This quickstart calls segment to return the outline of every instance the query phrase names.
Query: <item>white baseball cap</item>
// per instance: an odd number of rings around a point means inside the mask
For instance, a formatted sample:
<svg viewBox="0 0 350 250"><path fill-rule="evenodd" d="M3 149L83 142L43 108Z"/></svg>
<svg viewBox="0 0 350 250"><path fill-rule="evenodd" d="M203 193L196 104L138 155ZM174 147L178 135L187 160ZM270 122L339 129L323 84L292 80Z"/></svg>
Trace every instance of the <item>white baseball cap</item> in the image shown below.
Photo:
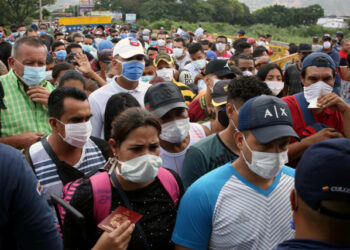
<svg viewBox="0 0 350 250"><path fill-rule="evenodd" d="M113 57L117 56L118 55L123 58L126 59L138 55L142 55L146 57L143 46L142 46L141 42L136 39L131 37L127 37L119 41L115 46L113 52Z"/></svg>

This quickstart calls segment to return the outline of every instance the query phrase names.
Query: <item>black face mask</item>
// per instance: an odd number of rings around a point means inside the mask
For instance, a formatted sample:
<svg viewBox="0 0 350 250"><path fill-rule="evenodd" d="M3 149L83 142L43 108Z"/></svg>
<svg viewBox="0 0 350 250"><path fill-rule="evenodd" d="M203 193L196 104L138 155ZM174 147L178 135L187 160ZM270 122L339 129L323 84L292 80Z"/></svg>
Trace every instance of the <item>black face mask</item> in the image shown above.
<svg viewBox="0 0 350 250"><path fill-rule="evenodd" d="M226 128L226 126L227 128L229 124L229 120L228 117L226 113L226 107L225 107L221 109L220 109L218 113L218 121L222 126Z"/></svg>

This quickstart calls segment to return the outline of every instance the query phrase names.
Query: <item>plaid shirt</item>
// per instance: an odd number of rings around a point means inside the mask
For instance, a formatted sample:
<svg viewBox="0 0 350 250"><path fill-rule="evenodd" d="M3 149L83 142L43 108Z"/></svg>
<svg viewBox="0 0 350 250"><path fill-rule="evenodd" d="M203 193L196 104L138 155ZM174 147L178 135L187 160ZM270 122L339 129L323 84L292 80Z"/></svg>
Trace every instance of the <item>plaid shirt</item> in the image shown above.
<svg viewBox="0 0 350 250"><path fill-rule="evenodd" d="M0 136L4 137L16 135L26 132L41 132L47 134L51 134L51 128L49 122L48 110L43 104L34 102L29 98L25 91L23 83L20 82L14 72L12 70L7 74L0 77L0 78L5 94L3 101L7 109L0 110L0 117L1 121ZM52 84L44 80L39 85L47 88L50 92L54 90L54 88Z"/></svg>

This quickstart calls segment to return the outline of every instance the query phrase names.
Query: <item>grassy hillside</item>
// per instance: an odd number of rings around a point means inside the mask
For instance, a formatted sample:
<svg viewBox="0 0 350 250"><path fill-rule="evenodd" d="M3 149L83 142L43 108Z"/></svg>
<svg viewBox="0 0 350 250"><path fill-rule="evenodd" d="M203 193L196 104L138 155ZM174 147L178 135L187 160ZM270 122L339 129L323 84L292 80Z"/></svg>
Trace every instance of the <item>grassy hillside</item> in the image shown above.
<svg viewBox="0 0 350 250"><path fill-rule="evenodd" d="M258 24L250 26L245 27L238 25L233 25L221 23L202 23L203 28L208 30L209 33L213 33L236 36L236 32L240 29L245 29L247 37L252 37L257 38L259 34L264 34L269 33L273 35L273 40L285 42L290 43L296 43L298 44L303 42L312 43L312 36L317 36L321 38L323 34L328 33L335 37L335 33L339 30L325 28L315 25L307 27L296 27L278 28L272 25L268 25ZM193 24L189 23L179 22L168 20L161 20L151 24L153 29L158 29L162 27L167 30L170 30L173 24L176 28L181 24L186 31L190 30L194 32L197 28L197 24ZM150 25L146 20L140 20L138 24L147 27ZM350 38L350 31L345 29L341 31L343 31L346 38Z"/></svg>

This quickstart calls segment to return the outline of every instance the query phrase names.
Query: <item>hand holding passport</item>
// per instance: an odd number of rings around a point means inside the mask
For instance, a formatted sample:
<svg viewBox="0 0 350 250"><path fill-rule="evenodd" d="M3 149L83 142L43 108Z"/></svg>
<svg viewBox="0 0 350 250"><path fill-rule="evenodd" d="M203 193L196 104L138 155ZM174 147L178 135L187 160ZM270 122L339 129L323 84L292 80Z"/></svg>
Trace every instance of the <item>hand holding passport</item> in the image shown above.
<svg viewBox="0 0 350 250"><path fill-rule="evenodd" d="M120 206L115 210L101 222L98 225L99 228L110 233L111 232L117 228L125 221L129 220L132 224L136 224L142 217L142 215L135 212L122 206Z"/></svg>

